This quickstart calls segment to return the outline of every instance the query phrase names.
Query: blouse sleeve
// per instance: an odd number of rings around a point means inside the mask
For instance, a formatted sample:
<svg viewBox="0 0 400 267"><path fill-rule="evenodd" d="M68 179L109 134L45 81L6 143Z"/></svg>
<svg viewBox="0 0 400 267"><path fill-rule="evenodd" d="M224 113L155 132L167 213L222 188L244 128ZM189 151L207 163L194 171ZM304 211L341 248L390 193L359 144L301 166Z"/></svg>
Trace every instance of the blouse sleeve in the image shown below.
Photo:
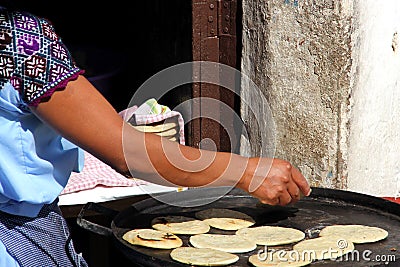
<svg viewBox="0 0 400 267"><path fill-rule="evenodd" d="M79 68L59 36L56 34L52 25L48 20L37 17L29 13L14 11L12 12L2 12L0 19L0 30L4 37L0 46L0 61L8 63L2 67L3 69L0 74L1 82L10 82L19 93L23 102L30 106L37 106L43 98L48 97L56 90L64 88L70 80L76 79L84 71Z"/></svg>

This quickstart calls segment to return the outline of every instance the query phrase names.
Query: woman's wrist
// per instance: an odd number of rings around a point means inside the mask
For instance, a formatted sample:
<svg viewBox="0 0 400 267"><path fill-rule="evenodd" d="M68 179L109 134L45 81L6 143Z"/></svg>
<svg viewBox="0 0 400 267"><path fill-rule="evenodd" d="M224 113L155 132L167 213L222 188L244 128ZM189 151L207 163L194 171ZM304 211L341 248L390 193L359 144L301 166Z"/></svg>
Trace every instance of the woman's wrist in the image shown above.
<svg viewBox="0 0 400 267"><path fill-rule="evenodd" d="M246 167L243 173L236 186L237 187L246 191L249 191L249 187L252 180L255 174L255 171L257 167L259 160L256 158L244 158L246 161Z"/></svg>

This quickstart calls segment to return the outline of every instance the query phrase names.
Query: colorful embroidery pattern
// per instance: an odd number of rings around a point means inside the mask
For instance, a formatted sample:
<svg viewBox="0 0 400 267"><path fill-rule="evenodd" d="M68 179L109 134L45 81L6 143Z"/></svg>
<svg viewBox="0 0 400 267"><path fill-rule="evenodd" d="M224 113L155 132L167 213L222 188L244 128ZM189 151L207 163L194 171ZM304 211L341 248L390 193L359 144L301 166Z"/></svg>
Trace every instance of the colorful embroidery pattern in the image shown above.
<svg viewBox="0 0 400 267"><path fill-rule="evenodd" d="M69 80L74 79L83 72L76 64L68 50L54 31L53 27L50 22L27 13L15 11L11 12L0 8L0 91L4 86L9 81L20 94L24 102L29 105L37 105L43 97L51 95L57 89L65 87Z"/></svg>

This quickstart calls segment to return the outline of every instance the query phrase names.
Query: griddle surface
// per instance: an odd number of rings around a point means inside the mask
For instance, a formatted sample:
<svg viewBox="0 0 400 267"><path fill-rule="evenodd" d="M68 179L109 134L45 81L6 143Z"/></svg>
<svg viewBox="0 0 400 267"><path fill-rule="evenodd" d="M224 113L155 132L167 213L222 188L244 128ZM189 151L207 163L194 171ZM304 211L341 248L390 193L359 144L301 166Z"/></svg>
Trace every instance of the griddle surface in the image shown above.
<svg viewBox="0 0 400 267"><path fill-rule="evenodd" d="M362 205L357 203L357 195L350 194L351 199L346 200L327 197L324 190L313 189L313 196L301 200L296 204L283 207L279 206L272 206L260 204L258 200L236 189L219 199L209 204L201 206L193 206L189 203L199 198L214 198L212 194L219 191L209 191L194 192L190 199L187 191L181 196L182 192L175 193L177 206L171 205L152 199L145 200L120 213L113 221L112 228L118 244L126 256L136 261L143 261L144 266L188 266L174 261L169 257L170 250L160 250L131 245L121 238L125 232L135 228L151 228L150 222L154 217L168 215L180 215L190 217L194 217L195 212L210 208L226 208L236 210L252 216L256 221L255 226L269 225L295 228L309 233L309 229L319 229L327 225L338 224L359 224L380 227L388 231L389 235L386 240L367 244L356 244L355 248L359 253L359 259L355 256L340 259L336 261L327 260L314 262L310 266L388 266L383 262L376 262L374 257L396 257L396 263L392 262L390 266L400 266L400 216L386 211L378 206L390 203L378 198L367 198L374 201ZM248 253L241 253L239 261L228 266L253 266L247 262L249 256L255 254L260 250L265 250L265 246L258 246L256 250ZM234 234L236 231L227 231L211 228L209 233ZM189 235L179 235L182 239L185 246L189 246ZM272 248L276 249L291 249L294 244ZM362 258L365 252L370 260ZM188 204L187 207L179 207L183 203ZM350 193L344 192L345 198Z"/></svg>

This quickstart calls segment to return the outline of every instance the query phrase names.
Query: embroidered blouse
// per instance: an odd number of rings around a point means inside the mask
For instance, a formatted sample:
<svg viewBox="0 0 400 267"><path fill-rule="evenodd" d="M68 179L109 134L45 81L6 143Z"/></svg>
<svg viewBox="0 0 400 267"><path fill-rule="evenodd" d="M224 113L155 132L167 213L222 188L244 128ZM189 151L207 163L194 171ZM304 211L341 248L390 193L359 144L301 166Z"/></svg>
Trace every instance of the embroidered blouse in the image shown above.
<svg viewBox="0 0 400 267"><path fill-rule="evenodd" d="M77 146L64 139L56 132L37 118L30 110L29 106L36 106L45 98L49 97L55 90L64 88L69 81L77 78L83 71L76 64L67 48L55 32L51 22L27 13L16 11L10 11L0 7L0 153L0 211L18 215L35 217L43 205L53 202L65 186L72 171L80 171L83 166L83 153Z"/></svg>

